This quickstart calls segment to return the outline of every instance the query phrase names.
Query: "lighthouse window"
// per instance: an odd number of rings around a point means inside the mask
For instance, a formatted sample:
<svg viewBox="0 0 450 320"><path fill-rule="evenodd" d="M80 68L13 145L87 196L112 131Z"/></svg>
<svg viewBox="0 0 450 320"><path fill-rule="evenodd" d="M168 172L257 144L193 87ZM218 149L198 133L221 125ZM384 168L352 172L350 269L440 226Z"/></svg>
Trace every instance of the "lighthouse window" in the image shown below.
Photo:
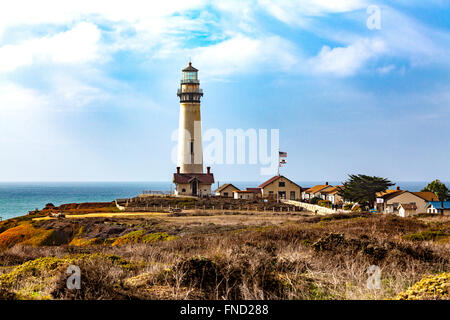
<svg viewBox="0 0 450 320"><path fill-rule="evenodd" d="M197 80L197 72L183 72L183 80L186 81L193 80Z"/></svg>

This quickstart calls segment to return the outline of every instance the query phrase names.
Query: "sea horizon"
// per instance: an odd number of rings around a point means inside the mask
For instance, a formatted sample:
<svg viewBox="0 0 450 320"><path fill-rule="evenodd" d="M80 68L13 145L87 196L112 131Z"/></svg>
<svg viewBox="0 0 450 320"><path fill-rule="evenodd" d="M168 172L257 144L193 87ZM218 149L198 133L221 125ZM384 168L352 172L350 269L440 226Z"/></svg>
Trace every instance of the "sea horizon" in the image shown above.
<svg viewBox="0 0 450 320"><path fill-rule="evenodd" d="M113 201L118 198L126 198L136 196L144 191L150 190L167 192L173 190L173 184L168 181L70 181L50 182L51 181L32 182L10 181L12 182L0 182L0 217L4 220L24 215L35 209L41 209L48 203L52 203L57 206L66 203L99 202L106 202ZM429 181L397 181L394 187L399 186L402 190L414 191L419 191L426 186ZM247 187L257 187L262 181L229 181L241 190ZM326 181L293 181L303 187L311 187L318 184L324 184ZM329 185L334 185L341 184L341 181L329 181ZM212 187L213 190L217 188L217 182ZM444 181L448 186L450 183Z"/></svg>

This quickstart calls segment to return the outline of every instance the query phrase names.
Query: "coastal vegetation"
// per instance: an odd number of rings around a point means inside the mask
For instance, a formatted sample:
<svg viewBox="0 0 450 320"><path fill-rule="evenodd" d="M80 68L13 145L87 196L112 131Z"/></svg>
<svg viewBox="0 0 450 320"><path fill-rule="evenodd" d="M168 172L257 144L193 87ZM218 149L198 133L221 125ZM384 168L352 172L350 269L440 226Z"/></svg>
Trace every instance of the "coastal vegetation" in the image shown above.
<svg viewBox="0 0 450 320"><path fill-rule="evenodd" d="M202 216L191 214L179 216L171 214L136 216L130 213L116 218L68 215L64 218L49 218L45 212L0 222L0 298L5 299L414 299L450 299L448 287L448 274L450 266L450 217L438 215L409 218L376 215L367 213L354 213L317 216L302 212L273 212L223 214L218 212ZM77 265L81 271L81 289L68 290L66 269L71 265ZM381 269L381 285L379 289L368 289L367 284L367 270L373 264Z"/></svg>
<svg viewBox="0 0 450 320"><path fill-rule="evenodd" d="M376 199L376 194L383 191L387 190L389 187L395 185L391 181L385 178L360 174L350 174L349 179L345 182L344 187L340 187L338 194L344 199L353 202L358 203L362 206L365 206L371 208L373 207Z"/></svg>

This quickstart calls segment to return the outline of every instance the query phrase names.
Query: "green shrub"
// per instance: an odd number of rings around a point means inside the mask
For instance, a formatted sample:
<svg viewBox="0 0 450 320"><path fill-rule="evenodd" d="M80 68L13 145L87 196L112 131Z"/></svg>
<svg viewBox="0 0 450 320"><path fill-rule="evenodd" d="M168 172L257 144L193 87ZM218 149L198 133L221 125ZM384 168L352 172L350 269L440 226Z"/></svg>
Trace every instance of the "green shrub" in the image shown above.
<svg viewBox="0 0 450 320"><path fill-rule="evenodd" d="M351 210L354 204L352 203L346 203L343 205L343 209L346 210Z"/></svg>
<svg viewBox="0 0 450 320"><path fill-rule="evenodd" d="M323 207L330 208L331 208L332 204L331 201L327 200L319 200L318 203L318 205Z"/></svg>
<svg viewBox="0 0 450 320"><path fill-rule="evenodd" d="M448 300L450 297L450 273L442 273L437 275L426 276L405 291L400 293L395 299L398 300Z"/></svg>
<svg viewBox="0 0 450 320"><path fill-rule="evenodd" d="M322 199L317 197L313 197L310 201L309 203L313 204L317 204L318 202L322 200Z"/></svg>
<svg viewBox="0 0 450 320"><path fill-rule="evenodd" d="M450 235L440 230L425 230L425 231L417 233L404 235L403 239L407 240L416 241L435 241L444 238L448 237Z"/></svg>

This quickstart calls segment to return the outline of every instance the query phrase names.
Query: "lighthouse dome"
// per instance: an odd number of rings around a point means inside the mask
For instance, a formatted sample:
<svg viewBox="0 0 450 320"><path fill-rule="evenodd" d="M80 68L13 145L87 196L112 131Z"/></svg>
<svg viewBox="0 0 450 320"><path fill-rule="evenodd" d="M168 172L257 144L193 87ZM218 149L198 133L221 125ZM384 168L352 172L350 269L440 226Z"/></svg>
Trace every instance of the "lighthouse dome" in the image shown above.
<svg viewBox="0 0 450 320"><path fill-rule="evenodd" d="M191 62L189 62L187 67L182 70L184 72L198 72L198 69L197 69L193 67Z"/></svg>

